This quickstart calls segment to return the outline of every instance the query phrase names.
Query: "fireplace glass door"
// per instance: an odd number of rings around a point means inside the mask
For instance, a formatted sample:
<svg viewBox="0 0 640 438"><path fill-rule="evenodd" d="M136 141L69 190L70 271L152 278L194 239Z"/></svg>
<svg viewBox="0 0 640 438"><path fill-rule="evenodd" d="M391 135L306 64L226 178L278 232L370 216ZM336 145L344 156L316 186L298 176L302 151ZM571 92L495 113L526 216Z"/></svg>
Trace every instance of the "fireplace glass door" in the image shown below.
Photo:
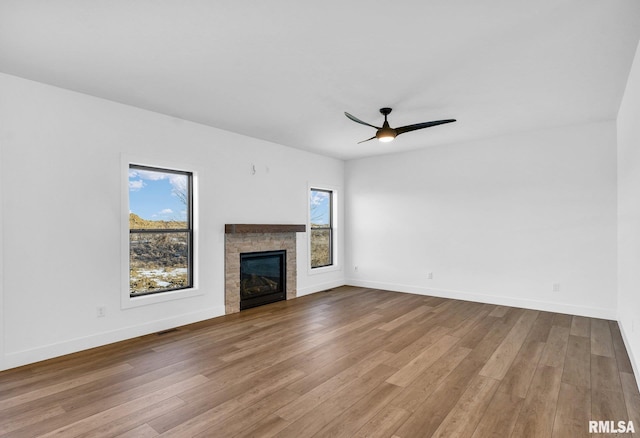
<svg viewBox="0 0 640 438"><path fill-rule="evenodd" d="M249 253L244 253L240 254L240 309L242 310L286 299L286 251L273 251Z"/></svg>

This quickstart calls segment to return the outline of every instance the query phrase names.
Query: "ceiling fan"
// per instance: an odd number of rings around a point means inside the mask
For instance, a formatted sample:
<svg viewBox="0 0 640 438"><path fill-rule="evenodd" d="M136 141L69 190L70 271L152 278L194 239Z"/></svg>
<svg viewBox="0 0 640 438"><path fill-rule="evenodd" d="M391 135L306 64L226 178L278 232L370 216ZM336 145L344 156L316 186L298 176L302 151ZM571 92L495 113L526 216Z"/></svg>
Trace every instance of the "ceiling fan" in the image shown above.
<svg viewBox="0 0 640 438"><path fill-rule="evenodd" d="M387 116L391 113L392 109L390 108L381 108L379 113L383 114L385 119L382 127L378 127L365 122L346 112L344 113L346 117L355 122L361 124L375 128L377 131L375 135L368 139L358 142L358 144L377 138L380 142L389 142L399 135L407 132L439 125L453 122L457 119L450 119L433 121L414 124L391 129L387 120Z"/></svg>

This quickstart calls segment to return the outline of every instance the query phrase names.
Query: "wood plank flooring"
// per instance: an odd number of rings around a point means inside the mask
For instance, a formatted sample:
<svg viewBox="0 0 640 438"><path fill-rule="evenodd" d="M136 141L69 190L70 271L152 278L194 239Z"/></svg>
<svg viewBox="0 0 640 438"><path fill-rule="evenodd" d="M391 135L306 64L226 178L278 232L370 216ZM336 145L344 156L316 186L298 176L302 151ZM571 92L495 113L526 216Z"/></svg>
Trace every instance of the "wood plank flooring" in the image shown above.
<svg viewBox="0 0 640 438"><path fill-rule="evenodd" d="M392 437L399 438L422 437L587 437L589 420L635 421L636 436L640 436L640 392L616 322L568 315L347 286L190 325L162 334L154 334L0 373L0 437Z"/></svg>

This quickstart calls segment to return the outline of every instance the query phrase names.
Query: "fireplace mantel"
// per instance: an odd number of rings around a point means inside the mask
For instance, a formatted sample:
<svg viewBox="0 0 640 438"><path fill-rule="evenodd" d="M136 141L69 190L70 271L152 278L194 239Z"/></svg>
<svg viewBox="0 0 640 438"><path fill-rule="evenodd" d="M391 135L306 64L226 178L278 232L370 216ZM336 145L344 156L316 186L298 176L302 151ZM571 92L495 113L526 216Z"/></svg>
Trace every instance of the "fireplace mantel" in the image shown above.
<svg viewBox="0 0 640 438"><path fill-rule="evenodd" d="M258 233L277 233L300 232L306 232L306 225L302 224L225 224L225 234L235 234Z"/></svg>

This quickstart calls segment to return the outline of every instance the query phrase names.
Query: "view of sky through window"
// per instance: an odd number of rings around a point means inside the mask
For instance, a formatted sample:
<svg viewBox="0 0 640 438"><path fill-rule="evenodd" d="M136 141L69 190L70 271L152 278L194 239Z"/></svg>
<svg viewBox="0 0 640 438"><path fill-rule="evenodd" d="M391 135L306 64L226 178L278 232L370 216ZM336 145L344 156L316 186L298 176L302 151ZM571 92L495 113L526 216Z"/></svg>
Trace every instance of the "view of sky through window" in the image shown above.
<svg viewBox="0 0 640 438"><path fill-rule="evenodd" d="M311 223L318 225L329 225L330 221L330 191L310 190Z"/></svg>
<svg viewBox="0 0 640 438"><path fill-rule="evenodd" d="M185 196L187 192L188 175L134 168L129 168L129 203L130 213L134 213L143 219L157 221L185 221L187 217L187 208Z"/></svg>

